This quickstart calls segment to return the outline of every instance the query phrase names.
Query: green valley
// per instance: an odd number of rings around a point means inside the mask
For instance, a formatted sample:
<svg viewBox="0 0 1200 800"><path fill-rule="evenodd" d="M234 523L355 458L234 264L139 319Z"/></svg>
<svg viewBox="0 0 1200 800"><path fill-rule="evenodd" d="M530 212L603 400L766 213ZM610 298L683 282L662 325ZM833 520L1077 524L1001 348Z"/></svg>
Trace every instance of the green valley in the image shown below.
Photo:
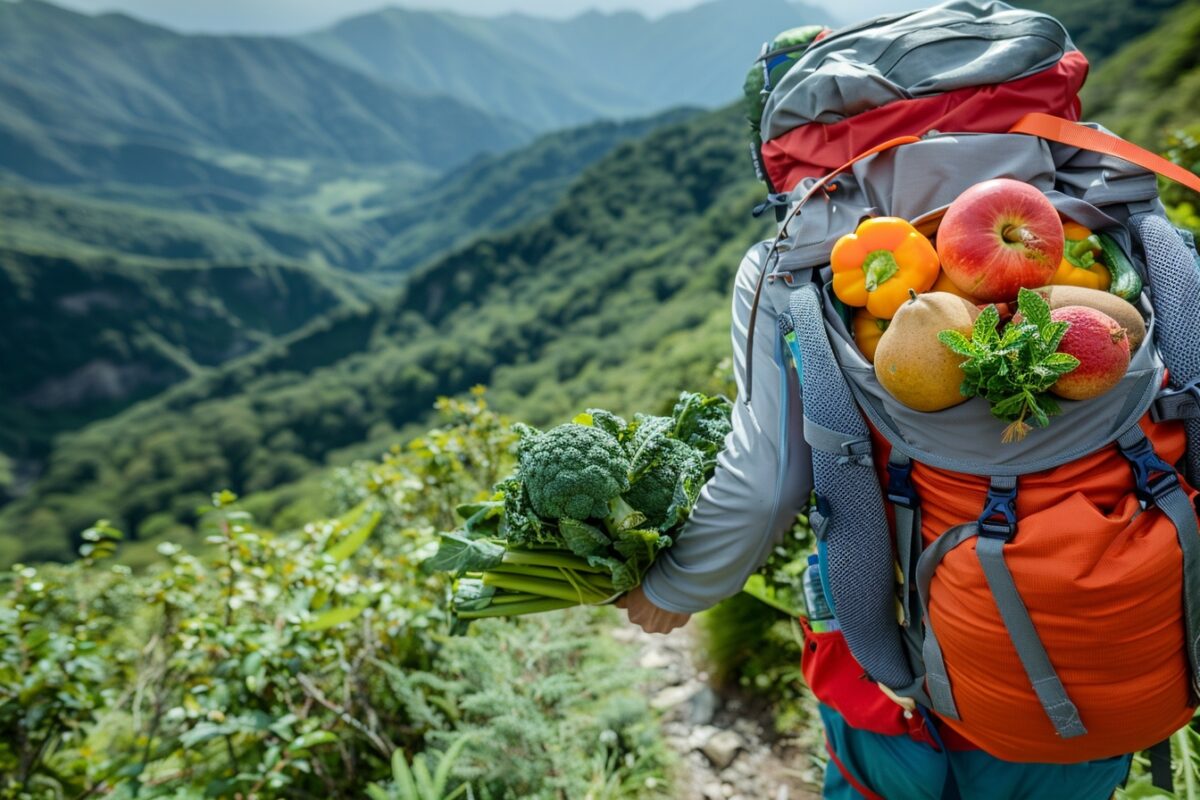
<svg viewBox="0 0 1200 800"><path fill-rule="evenodd" d="M413 272L395 301L361 308L344 308L218 369L197 376L115 417L59 438L43 474L29 492L0 511L0 530L23 530L19 550L9 538L7 557L51 557L71 547L72 537L100 513L140 537L180 536L213 485L249 494L289 483L359 452L378 451L427 418L436 396L491 383L496 405L536 421L549 420L589 397L618 409L664 402L682 386L704 384L727 349L726 292L745 244L760 237L768 225L745 214L758 191L747 175L739 115L731 109L665 128L636 143L624 144L581 175L549 214L511 233L480 238Z"/></svg>

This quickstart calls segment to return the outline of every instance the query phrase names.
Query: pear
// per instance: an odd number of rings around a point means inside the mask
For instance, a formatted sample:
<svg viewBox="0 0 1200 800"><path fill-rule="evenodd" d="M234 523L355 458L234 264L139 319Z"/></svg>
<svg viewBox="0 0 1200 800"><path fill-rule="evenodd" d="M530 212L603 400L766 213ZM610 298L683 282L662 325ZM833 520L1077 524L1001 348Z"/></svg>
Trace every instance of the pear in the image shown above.
<svg viewBox="0 0 1200 800"><path fill-rule="evenodd" d="M939 411L959 404L969 399L959 391L965 376L960 366L964 358L953 353L938 340L938 334L945 330L956 330L969 337L980 310L967 299L947 292L930 292L916 295L902 305L883 334L876 349L874 365L877 377L883 387L899 402L915 410L926 412Z"/></svg>

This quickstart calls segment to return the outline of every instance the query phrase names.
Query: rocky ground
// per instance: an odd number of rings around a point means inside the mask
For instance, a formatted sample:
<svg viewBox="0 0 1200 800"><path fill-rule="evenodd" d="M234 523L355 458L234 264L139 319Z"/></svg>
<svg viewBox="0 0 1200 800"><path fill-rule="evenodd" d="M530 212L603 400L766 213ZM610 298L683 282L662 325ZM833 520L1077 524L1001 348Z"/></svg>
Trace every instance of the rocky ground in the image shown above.
<svg viewBox="0 0 1200 800"><path fill-rule="evenodd" d="M713 690L697 661L694 622L666 636L646 634L632 625L617 626L613 636L639 648L639 666L651 671L650 703L663 714L663 730L668 743L678 754L681 762L677 783L677 800L818 800L821 771L812 753L819 752L820 742L807 740L804 732L792 738L774 735L769 711L736 692Z"/></svg>

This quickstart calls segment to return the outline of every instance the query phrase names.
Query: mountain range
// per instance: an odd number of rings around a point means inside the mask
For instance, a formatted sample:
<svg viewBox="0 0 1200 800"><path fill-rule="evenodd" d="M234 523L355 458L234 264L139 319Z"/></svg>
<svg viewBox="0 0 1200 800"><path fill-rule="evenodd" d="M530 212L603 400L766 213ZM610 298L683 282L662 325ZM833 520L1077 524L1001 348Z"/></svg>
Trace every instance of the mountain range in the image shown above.
<svg viewBox="0 0 1200 800"><path fill-rule="evenodd" d="M529 128L446 96L435 97L384 84L354 70L322 59L309 49L282 38L182 35L117 14L86 16L37 0L0 3L0 167L24 179L55 183L103 180L172 185L212 182L254 195L262 183L230 162L235 154L278 159L323 159L362 164L408 161L436 168L447 168L480 152L505 150L529 140Z"/></svg>
<svg viewBox="0 0 1200 800"><path fill-rule="evenodd" d="M542 130L608 117L615 118L644 115L675 105L713 107L732 101L740 91L743 78L763 43L778 31L804 24L837 25L833 14L819 7L785 0L717 0L652 20L634 12L606 13L590 12L565 20L552 20L517 14L488 18L393 7L351 18L298 39L321 54L392 84L412 90L443 93Z"/></svg>

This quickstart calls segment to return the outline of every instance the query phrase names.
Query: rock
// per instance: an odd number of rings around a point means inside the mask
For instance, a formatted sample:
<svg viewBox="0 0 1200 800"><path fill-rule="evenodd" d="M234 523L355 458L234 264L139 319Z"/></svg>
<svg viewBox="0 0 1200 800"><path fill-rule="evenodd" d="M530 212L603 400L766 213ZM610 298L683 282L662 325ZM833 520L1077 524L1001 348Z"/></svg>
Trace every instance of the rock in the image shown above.
<svg viewBox="0 0 1200 800"><path fill-rule="evenodd" d="M711 725L703 725L695 728L691 733L689 740L690 745L689 749L698 750L721 730Z"/></svg>
<svg viewBox="0 0 1200 800"><path fill-rule="evenodd" d="M725 769L732 763L743 746L743 740L736 732L729 730L723 730L710 737L700 748L701 752L719 769Z"/></svg>
<svg viewBox="0 0 1200 800"><path fill-rule="evenodd" d="M715 782L711 782L704 785L701 790L703 797L707 800L724 800L724 796L721 785Z"/></svg>
<svg viewBox="0 0 1200 800"><path fill-rule="evenodd" d="M637 641L641 635L641 631L631 625L626 626L617 626L611 629L610 633L613 639L619 642L630 644Z"/></svg>
<svg viewBox="0 0 1200 800"><path fill-rule="evenodd" d="M671 686L660 691L651 699L650 706L655 709L666 712L671 711L689 702L699 692L706 688L700 681L689 681L678 686Z"/></svg>
<svg viewBox="0 0 1200 800"><path fill-rule="evenodd" d="M709 725L712 721L717 709L719 700L715 692L709 686L703 685L700 690L690 698L688 720L691 725Z"/></svg>
<svg viewBox="0 0 1200 800"><path fill-rule="evenodd" d="M651 649L642 655L638 663L641 668L654 670L666 668L674 665L676 661L676 657L662 649Z"/></svg>

